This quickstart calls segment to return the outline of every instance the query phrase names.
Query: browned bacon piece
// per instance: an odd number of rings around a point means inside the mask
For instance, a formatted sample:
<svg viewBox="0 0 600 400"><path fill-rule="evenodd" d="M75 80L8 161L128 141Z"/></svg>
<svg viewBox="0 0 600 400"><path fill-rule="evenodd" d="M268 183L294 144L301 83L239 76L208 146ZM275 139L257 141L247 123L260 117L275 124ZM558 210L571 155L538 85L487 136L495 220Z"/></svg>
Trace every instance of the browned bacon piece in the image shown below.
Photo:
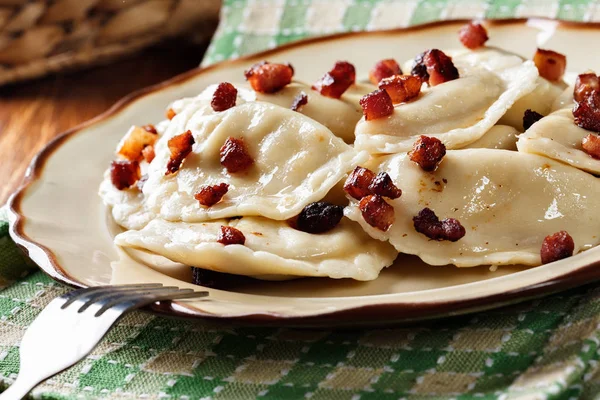
<svg viewBox="0 0 600 400"><path fill-rule="evenodd" d="M433 240L447 240L453 242L457 241L463 237L467 233L459 221L453 218L448 218L440 221L435 212L428 208L424 208L417 216L413 217L413 223L416 231L423 234Z"/></svg>
<svg viewBox="0 0 600 400"><path fill-rule="evenodd" d="M345 61L337 61L333 69L328 72L311 87L325 97L340 98L345 91L353 84L355 83L356 75L355 69L353 65Z"/></svg>
<svg viewBox="0 0 600 400"><path fill-rule="evenodd" d="M279 91L291 82L294 74L294 70L291 64L273 64L266 61L262 61L252 66L247 70L245 72L245 77L255 91L263 93L273 93Z"/></svg>
<svg viewBox="0 0 600 400"><path fill-rule="evenodd" d="M368 188L371 193L384 197L395 199L401 196L402 192L393 182L391 178L388 173L384 172L379 172L372 181Z"/></svg>
<svg viewBox="0 0 600 400"><path fill-rule="evenodd" d="M528 109L524 112L523 121L523 126L524 130L526 130L530 128L534 123L538 121L544 117L543 115L534 111L530 109Z"/></svg>
<svg viewBox="0 0 600 400"><path fill-rule="evenodd" d="M369 188L375 178L375 174L369 169L357 166L353 171L348 177L344 185L344 189L349 195L355 199L360 200L364 197L368 195L372 194Z"/></svg>
<svg viewBox="0 0 600 400"><path fill-rule="evenodd" d="M210 207L219 202L228 191L229 185L225 183L219 183L221 184L210 186L203 186L194 196L195 199L198 200L201 205L206 207Z"/></svg>
<svg viewBox="0 0 600 400"><path fill-rule="evenodd" d="M459 78L459 73L457 69L454 65L451 58L440 50L436 49L428 50L423 58L424 65L426 66L429 77L428 82L430 86L435 86Z"/></svg>
<svg viewBox="0 0 600 400"><path fill-rule="evenodd" d="M158 134L158 133L154 125L150 124L149 124L142 126L142 129L146 130L146 131L154 134Z"/></svg>
<svg viewBox="0 0 600 400"><path fill-rule="evenodd" d="M385 90L379 89L362 97L359 101L360 104L363 109L363 113L366 121L385 117L393 114L394 109L391 97L389 95Z"/></svg>
<svg viewBox="0 0 600 400"><path fill-rule="evenodd" d="M418 164L424 171L434 171L442 160L446 153L446 149L444 144L439 139L422 135L414 144L412 150L409 154L410 160Z"/></svg>
<svg viewBox="0 0 600 400"><path fill-rule="evenodd" d="M394 208L389 204L379 195L368 195L361 200L359 204L359 208L364 219L368 224L382 231L387 231L394 222L395 221Z"/></svg>
<svg viewBox="0 0 600 400"><path fill-rule="evenodd" d="M170 158L167 164L167 170L165 175L173 174L179 170L184 159L191 153L193 144L196 143L190 130L189 130L184 133L173 137L168 142L168 147L170 151Z"/></svg>
<svg viewBox="0 0 600 400"><path fill-rule="evenodd" d="M152 146L158 138L158 136L140 127L133 127L124 138L121 146L118 151L119 155L131 161L141 161L144 157L142 153L146 146Z"/></svg>
<svg viewBox="0 0 600 400"><path fill-rule="evenodd" d="M111 182L118 190L124 190L131 187L141 178L141 173L138 161L117 160L119 161L112 161L110 170Z"/></svg>
<svg viewBox="0 0 600 400"><path fill-rule="evenodd" d="M224 111L235 106L237 97L237 90L231 83L225 82L221 82L217 87L213 94L211 102L211 106L214 111L219 112Z"/></svg>
<svg viewBox="0 0 600 400"><path fill-rule="evenodd" d="M591 133L582 139L582 147L585 152L593 158L600 159L600 137L595 134Z"/></svg>
<svg viewBox="0 0 600 400"><path fill-rule="evenodd" d="M166 113L166 117L170 120L171 120L177 115L175 111L171 108L169 108Z"/></svg>
<svg viewBox="0 0 600 400"><path fill-rule="evenodd" d="M308 96L303 91L297 94L293 100L291 107L291 110L300 112L299 111L303 108L302 107L308 103Z"/></svg>
<svg viewBox="0 0 600 400"><path fill-rule="evenodd" d="M573 112L575 123L580 127L584 129L596 132L600 132L600 91L593 90L581 101L576 103Z"/></svg>
<svg viewBox="0 0 600 400"><path fill-rule="evenodd" d="M142 151L142 155L145 161L149 163L152 162L155 157L154 145L147 145Z"/></svg>
<svg viewBox="0 0 600 400"><path fill-rule="evenodd" d="M235 173L242 172L251 167L254 162L253 158L250 155L243 138L237 138L229 137L221 148L220 151L220 163L226 168L229 173Z"/></svg>
<svg viewBox="0 0 600 400"><path fill-rule="evenodd" d="M373 85L378 85L381 80L385 78L391 77L395 75L401 75L402 73L401 67L398 64L394 59L385 59L377 62L372 68L369 73L369 79Z"/></svg>
<svg viewBox="0 0 600 400"><path fill-rule="evenodd" d="M422 82L419 77L411 75L396 75L391 77L382 79L379 84L379 89L385 90L391 98L393 104L396 104L408 101L418 96L420 93Z"/></svg>
<svg viewBox="0 0 600 400"><path fill-rule="evenodd" d="M429 75L427 71L427 67L424 62L424 58L428 51L418 54L415 58L413 67L411 71L411 75L415 76L420 78L422 82L428 83L429 79Z"/></svg>
<svg viewBox="0 0 600 400"><path fill-rule="evenodd" d="M574 242L571 236L565 231L560 231L546 237L543 242L540 251L542 263L545 264L572 256L574 251Z"/></svg>
<svg viewBox="0 0 600 400"><path fill-rule="evenodd" d="M560 53L550 50L546 50L538 48L533 58L535 64L541 77L551 81L559 81L564 75L566 68L566 56Z"/></svg>
<svg viewBox="0 0 600 400"><path fill-rule="evenodd" d="M462 44L466 47L470 49L476 49L483 46L489 38L486 30L480 23L470 22L462 27L459 31L459 38Z"/></svg>
<svg viewBox="0 0 600 400"><path fill-rule="evenodd" d="M299 215L296 221L296 228L301 231L314 234L326 232L332 229L339 224L343 216L343 207L326 202L314 202L306 206Z"/></svg>
<svg viewBox="0 0 600 400"><path fill-rule="evenodd" d="M600 80L598 76L594 73L584 73L586 74L581 74L577 77L574 89L574 99L576 102L580 102L584 100L593 91L600 91Z"/></svg>
<svg viewBox="0 0 600 400"><path fill-rule="evenodd" d="M240 245L244 245L246 239L243 233L237 229L233 227L229 226L221 226L221 230L216 241L224 245L233 245L237 244Z"/></svg>

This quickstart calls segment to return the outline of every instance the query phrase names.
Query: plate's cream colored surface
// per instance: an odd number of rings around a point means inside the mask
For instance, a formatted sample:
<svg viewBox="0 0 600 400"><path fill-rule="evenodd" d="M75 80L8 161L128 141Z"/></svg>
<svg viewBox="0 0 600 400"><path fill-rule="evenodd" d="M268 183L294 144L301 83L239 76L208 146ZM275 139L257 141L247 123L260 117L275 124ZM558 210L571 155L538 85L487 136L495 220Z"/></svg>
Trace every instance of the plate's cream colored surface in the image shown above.
<svg viewBox="0 0 600 400"><path fill-rule="evenodd" d="M355 63L359 77L364 78L375 60L392 57L398 60L408 59L427 48L454 48L459 45L456 32L461 22L405 31L349 35L292 46L244 60L227 63L179 78L156 91L148 91L133 102L131 98L94 123L60 140L42 154L29 173L29 187L11 199L11 232L16 241L27 249L31 257L55 278L81 287L113 283L156 282L199 288L189 283L190 269L141 252L126 253L113 246L112 238L116 232L97 193L103 172L112 159L115 145L132 124L156 123L163 118L165 106L176 99L194 96L210 84L222 81L239 81L246 67L264 58L277 62L291 61L294 65L297 79L306 82L314 82L340 58ZM244 317L251 321L287 319L297 317L317 317L293 320L293 324L370 324L470 311L504 304L524 297L560 289L600 277L592 265L600 261L600 248L595 248L568 259L536 268L500 267L494 273L483 267L465 269L429 266L410 256L402 256L395 265L384 270L379 278L371 282L324 279L305 279L287 282L254 282L242 284L229 291L209 289L210 296L204 300L159 308L169 314L195 316ZM600 70L600 57L583 46L598 39L600 32L597 28L563 27L553 33L539 29L553 29L556 24L550 21L537 21L526 24L521 22L492 24L489 30L491 45L503 47L529 58L538 46L566 53L570 71ZM154 270L144 265L143 259L153 257Z"/></svg>

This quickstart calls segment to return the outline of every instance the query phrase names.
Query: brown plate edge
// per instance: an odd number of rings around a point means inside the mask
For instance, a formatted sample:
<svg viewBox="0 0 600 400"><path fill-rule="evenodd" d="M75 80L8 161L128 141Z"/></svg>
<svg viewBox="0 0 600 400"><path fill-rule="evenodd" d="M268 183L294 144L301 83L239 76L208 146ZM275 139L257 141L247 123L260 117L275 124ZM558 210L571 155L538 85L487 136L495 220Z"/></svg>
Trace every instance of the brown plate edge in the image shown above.
<svg viewBox="0 0 600 400"><path fill-rule="evenodd" d="M554 279L509 292L485 297L446 302L416 303L388 303L362 306L340 311L327 311L315 316L291 317L274 313L257 313L234 316L221 316L202 311L183 302L158 302L148 307L149 311L168 317L194 318L198 317L249 324L313 327L337 326L344 327L404 323L464 314L516 303L600 280L600 260ZM17 245L47 274L54 280L72 287L82 287L86 286L69 275L60 265L50 249L28 237L22 228L25 218L20 209L20 203L28 188L39 179L46 161L62 143L84 129L109 118L124 110L136 100L170 86L183 84L198 75L220 67L256 60L297 47L359 35L390 35L428 29L471 21L466 18L434 22L410 27L375 31L345 32L305 39L235 59L223 61L206 67L193 69L163 82L134 92L122 99L102 114L61 134L48 143L32 160L25 174L22 185L8 200L9 233ZM600 23L586 23L535 17L484 21L489 25L523 24L530 19L555 21L569 29L600 28Z"/></svg>

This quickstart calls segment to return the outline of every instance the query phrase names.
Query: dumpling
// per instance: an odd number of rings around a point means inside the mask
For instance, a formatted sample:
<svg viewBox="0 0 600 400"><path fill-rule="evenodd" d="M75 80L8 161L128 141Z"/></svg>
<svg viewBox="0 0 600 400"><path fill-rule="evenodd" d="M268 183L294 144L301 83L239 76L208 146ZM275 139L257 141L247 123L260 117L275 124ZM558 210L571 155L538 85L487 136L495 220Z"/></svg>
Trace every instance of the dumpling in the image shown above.
<svg viewBox="0 0 600 400"><path fill-rule="evenodd" d="M374 171L386 171L403 193L400 198L388 201L395 209L395 221L386 233L372 227L365 222L355 200L345 210L345 215L358 222L372 237L389 241L399 252L417 255L428 264L435 265L453 264L460 267L515 264L536 265L541 264L540 249L545 236L564 230L568 231L575 241L575 253L591 248L600 242L600 204L597 200L600 195L600 181L591 175L545 157L512 151L483 149L449 150L436 172L426 172L410 160L406 153L375 158L366 165ZM431 240L414 229L413 217L426 207L434 211L440 219L453 218L459 220L467 234L456 242Z"/></svg>
<svg viewBox="0 0 600 400"><path fill-rule="evenodd" d="M229 221L221 220L191 224L179 222L171 222L158 219L152 221L141 230L130 230L116 236L115 243L119 246L141 248L166 257L174 261L211 270L272 280L286 279L306 276L340 278L351 278L362 281L375 279L382 269L392 264L397 254L392 245L371 238L355 223L344 218L335 228L328 232L316 235L299 231L290 227L285 221L275 221L259 217L246 217ZM233 226L245 235L246 241L244 245L223 245L216 242L221 225Z"/></svg>
<svg viewBox="0 0 600 400"><path fill-rule="evenodd" d="M478 140L464 147L467 148L477 148L500 149L517 151L516 145L518 132L516 129L511 126L503 125L495 125Z"/></svg>
<svg viewBox="0 0 600 400"><path fill-rule="evenodd" d="M523 61L517 56L494 49L488 48L482 50L459 53L452 58L461 78L432 87L424 87L419 98L411 102L395 106L393 114L389 117L368 121L361 119L357 125L355 148L362 150L366 150L373 154L402 152L409 151L417 138L421 135L437 137L450 149L463 147L479 139L512 107L515 102L535 89L538 72L532 61Z"/></svg>
<svg viewBox="0 0 600 400"><path fill-rule="evenodd" d="M271 104L256 101L243 104L217 114L205 122L200 130L192 123L182 126L178 123L171 125L155 146L156 156L148 168L148 179L143 187L145 209L164 219L172 221L198 222L212 219L238 216L261 215L272 219L283 220L295 216L308 204L321 199L355 166L369 158L365 152L358 153L334 135L326 127L299 113ZM243 139L254 162L248 171L230 174L220 163L220 149L229 137ZM191 130L196 143L179 171L172 175L165 175L166 167L170 154L167 144L169 139L186 131ZM229 189L223 200L209 208L201 207L194 196L202 186L228 183Z"/></svg>
<svg viewBox="0 0 600 400"><path fill-rule="evenodd" d="M572 108L565 108L554 112L535 123L523 134L519 138L517 145L519 151L527 153L539 154L568 164L580 169L596 174L600 174L600 160L594 158L587 154L582 148L582 139L592 132L579 127L575 124L573 115Z"/></svg>

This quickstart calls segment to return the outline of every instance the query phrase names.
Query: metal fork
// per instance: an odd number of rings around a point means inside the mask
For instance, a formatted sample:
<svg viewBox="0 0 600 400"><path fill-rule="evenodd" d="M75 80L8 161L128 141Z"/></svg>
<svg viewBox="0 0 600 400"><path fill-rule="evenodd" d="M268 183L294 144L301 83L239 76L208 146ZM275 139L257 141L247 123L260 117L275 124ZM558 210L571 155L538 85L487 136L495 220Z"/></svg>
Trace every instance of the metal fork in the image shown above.
<svg viewBox="0 0 600 400"><path fill-rule="evenodd" d="M4 393L0 394L0 400L21 399L39 383L73 365L90 353L119 318L129 311L151 304L158 301L195 298L207 296L209 292L196 292L191 289L180 289L176 287L165 287L161 284L139 284L135 285L103 286L77 290L68 293L51 301L32 323L24 335L20 345L20 372L16 380Z"/></svg>

